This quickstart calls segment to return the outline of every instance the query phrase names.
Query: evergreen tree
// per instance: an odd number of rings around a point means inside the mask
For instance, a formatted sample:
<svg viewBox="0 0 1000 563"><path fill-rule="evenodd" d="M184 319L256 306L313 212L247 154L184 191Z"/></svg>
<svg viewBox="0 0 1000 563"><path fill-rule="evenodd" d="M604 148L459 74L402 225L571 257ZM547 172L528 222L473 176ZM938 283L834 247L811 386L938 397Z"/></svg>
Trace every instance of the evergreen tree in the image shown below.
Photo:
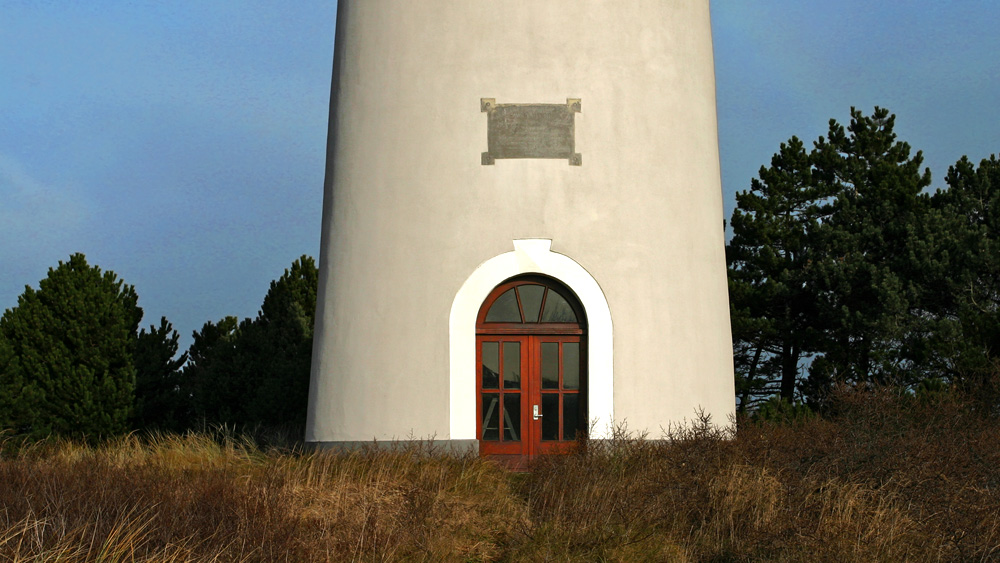
<svg viewBox="0 0 1000 563"><path fill-rule="evenodd" d="M193 386L197 415L210 423L230 423L240 425L303 425L305 421L311 361L313 323L315 312L318 272L312 257L302 256L277 280L272 282L257 317L240 322L234 317L228 317L217 323L206 323L200 332L194 333L194 342L189 352L190 361L184 369L184 378Z"/></svg>
<svg viewBox="0 0 1000 563"><path fill-rule="evenodd" d="M132 355L138 325L142 316L133 286L126 285L111 271L103 272L97 267L89 267L83 254L76 254L49 271L47 277L40 281L38 290L27 287L14 308L6 311L0 321L0 330L10 349L8 356L16 357L18 367L14 371L23 389L18 404L23 411L17 418L18 430L25 430L36 436L55 434L94 439L125 431L134 399L134 369Z"/></svg>
<svg viewBox="0 0 1000 563"><path fill-rule="evenodd" d="M799 369L808 363L810 376L797 387L816 405L834 382L911 384L936 373L925 368L927 357L949 355L934 339L946 332L939 313L954 285L956 265L948 256L997 255L973 240L982 233L969 231L963 240L954 239L946 212L935 212L924 189L930 184L930 171L921 169L922 153L911 155L909 145L896 139L893 115L878 106L869 117L852 107L850 124L846 128L831 119L827 136L818 139L809 153L794 136L774 155L770 168L762 168L750 191L737 194L737 207L731 220L734 235L726 249L729 262L735 357L741 403L759 401L771 393L791 402ZM982 200L988 174L979 174L972 183L969 165L955 170L948 181L973 186L966 190L980 195L959 200L957 195L941 198L940 209L951 205L953 216L983 215L974 203ZM981 259L974 268L970 261L961 271L988 271ZM970 274L976 280L996 280L995 276Z"/></svg>
<svg viewBox="0 0 1000 563"><path fill-rule="evenodd" d="M923 190L930 184L930 170L921 170L922 156L919 151L911 157L909 144L896 140L893 115L878 106L870 117L852 108L850 125L846 129L831 119L828 137L817 140L812 156L814 182L833 197L816 241L825 251L813 264L819 309L817 327L821 328L823 358L812 363L810 392L816 398L831 381L887 383L900 381L908 360L905 343L921 330L921 284L922 237L920 229L930 202Z"/></svg>
<svg viewBox="0 0 1000 563"><path fill-rule="evenodd" d="M734 234L727 247L731 308L740 394L740 410L775 393L789 403L794 399L795 386L803 357L814 350L812 326L816 316L814 290L809 278L812 273L810 265L821 252L814 240L826 194L813 182L810 156L799 139L793 136L772 158L771 167L761 167L758 179L751 180L751 189L737 194L737 205L730 222Z"/></svg>
<svg viewBox="0 0 1000 563"><path fill-rule="evenodd" d="M246 415L249 420L272 424L305 425L308 395L318 275L313 258L303 255L276 281L271 283L257 318L240 343L247 359L252 359L245 372L253 375L255 391L246 407Z"/></svg>
<svg viewBox="0 0 1000 563"><path fill-rule="evenodd" d="M929 293L934 302L936 329L927 339L926 362L938 369L940 375L952 381L980 385L1000 368L1000 161L995 155L982 161L977 169L965 156L949 169L946 179L948 189L937 192L932 199L937 221L942 226L931 247L934 254L941 257L942 265L933 271Z"/></svg>
<svg viewBox="0 0 1000 563"><path fill-rule="evenodd" d="M240 334L240 323L236 317L228 316L215 323L209 321L204 324L201 330L193 332L193 342L187 353L188 361L182 372L183 387L190 390L191 401L190 406L192 414L190 422L222 423L242 420L241 405L245 400L245 393L235 387L240 383L236 365L236 343Z"/></svg>
<svg viewBox="0 0 1000 563"><path fill-rule="evenodd" d="M133 356L136 370L136 402L133 423L134 428L155 428L178 431L184 428L190 415L188 411L189 398L187 394L189 390L183 388L180 370L188 358L186 352L177 357L179 336L165 317L161 317L159 328L152 324L148 330L142 329L138 335Z"/></svg>
<svg viewBox="0 0 1000 563"><path fill-rule="evenodd" d="M22 395L25 389L18 360L11 345L0 331L0 431L7 429L18 430L25 425L26 415L23 408L27 401Z"/></svg>

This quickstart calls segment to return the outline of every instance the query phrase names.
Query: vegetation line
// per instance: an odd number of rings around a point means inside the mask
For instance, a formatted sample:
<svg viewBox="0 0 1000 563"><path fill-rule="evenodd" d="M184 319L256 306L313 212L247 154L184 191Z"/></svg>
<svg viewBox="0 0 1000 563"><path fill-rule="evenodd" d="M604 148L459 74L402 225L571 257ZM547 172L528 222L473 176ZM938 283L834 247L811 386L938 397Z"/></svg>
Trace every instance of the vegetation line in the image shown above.
<svg viewBox="0 0 1000 563"><path fill-rule="evenodd" d="M539 459L528 473L513 473L482 457L449 455L425 445L399 451L305 454L293 444L258 445L253 438L229 432L129 435L95 446L70 440L4 441L0 466L0 561L546 561L988 561L1000 543L1000 421L957 392L904 394L891 390L833 390L830 414L777 421L742 420L735 436L702 418L690 427L673 429L664 440L646 440L619 429L613 440L589 443L581 454Z"/></svg>

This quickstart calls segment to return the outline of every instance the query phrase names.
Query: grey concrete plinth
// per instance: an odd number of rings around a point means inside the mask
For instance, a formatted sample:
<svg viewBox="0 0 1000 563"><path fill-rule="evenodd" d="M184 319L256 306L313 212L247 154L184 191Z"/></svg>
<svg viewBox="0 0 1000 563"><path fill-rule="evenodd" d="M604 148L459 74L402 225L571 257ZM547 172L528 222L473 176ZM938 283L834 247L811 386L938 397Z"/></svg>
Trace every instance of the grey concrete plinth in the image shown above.
<svg viewBox="0 0 1000 563"><path fill-rule="evenodd" d="M307 449L316 452L328 451L341 452L385 451L402 452L411 451L429 454L438 453L455 455L474 454L479 452L478 440L429 440L351 441L313 441L307 443Z"/></svg>

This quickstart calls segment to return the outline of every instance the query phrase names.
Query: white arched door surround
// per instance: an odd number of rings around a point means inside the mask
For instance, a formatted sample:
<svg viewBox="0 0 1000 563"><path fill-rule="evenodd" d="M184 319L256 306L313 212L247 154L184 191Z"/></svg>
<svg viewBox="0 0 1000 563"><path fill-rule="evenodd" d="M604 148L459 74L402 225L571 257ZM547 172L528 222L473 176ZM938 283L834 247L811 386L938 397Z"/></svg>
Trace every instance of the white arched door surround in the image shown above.
<svg viewBox="0 0 1000 563"><path fill-rule="evenodd" d="M579 264L567 256L551 251L551 239L519 239L513 241L514 250L497 256L481 264L462 285L453 302L449 319L450 345L450 440L476 439L476 319L484 300L497 285L512 277L525 274L541 274L557 279L573 291L585 309L588 326L588 412L592 425L591 438L610 438L613 424L613 335L611 313L603 292L595 279Z"/></svg>

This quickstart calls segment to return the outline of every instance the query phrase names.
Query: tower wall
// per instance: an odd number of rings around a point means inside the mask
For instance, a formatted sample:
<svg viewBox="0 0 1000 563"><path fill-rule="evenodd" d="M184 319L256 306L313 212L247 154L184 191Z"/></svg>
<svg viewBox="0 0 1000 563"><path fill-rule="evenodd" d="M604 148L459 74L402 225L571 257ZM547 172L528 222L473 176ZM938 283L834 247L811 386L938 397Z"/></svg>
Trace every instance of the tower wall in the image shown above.
<svg viewBox="0 0 1000 563"><path fill-rule="evenodd" d="M551 239L551 252L571 258L599 284L613 323L613 361L605 369L613 384L612 417L657 438L662 426L691 419L699 406L723 424L735 410L709 8L708 0L339 0L320 264L320 281L306 441L331 442L423 438L473 438L476 421L452 407L456 376L452 311L458 293L481 264L514 250L515 239ZM566 104L568 99L580 99L573 138L580 165L563 158L500 159L486 165L488 114L482 110L483 98L499 104ZM468 377L475 374L474 351Z"/></svg>

